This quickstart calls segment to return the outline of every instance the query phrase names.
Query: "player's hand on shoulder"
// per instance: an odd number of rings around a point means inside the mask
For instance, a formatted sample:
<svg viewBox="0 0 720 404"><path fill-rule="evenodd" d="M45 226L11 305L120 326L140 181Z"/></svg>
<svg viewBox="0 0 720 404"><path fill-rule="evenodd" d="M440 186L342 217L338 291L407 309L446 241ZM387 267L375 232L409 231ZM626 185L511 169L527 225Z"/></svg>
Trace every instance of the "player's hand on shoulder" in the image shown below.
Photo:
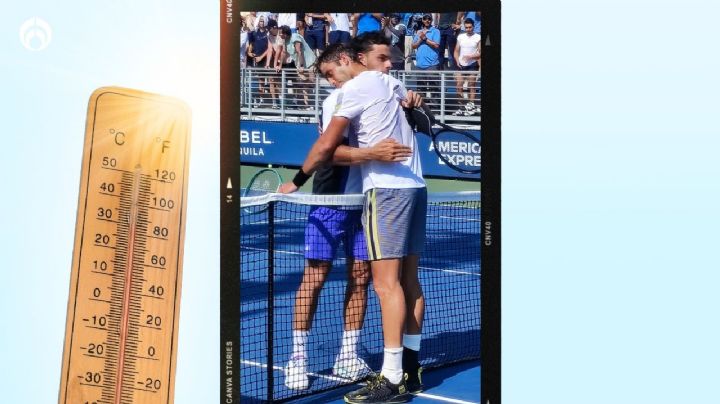
<svg viewBox="0 0 720 404"><path fill-rule="evenodd" d="M298 190L298 187L291 181L284 183L278 188L278 193L287 194L295 192Z"/></svg>

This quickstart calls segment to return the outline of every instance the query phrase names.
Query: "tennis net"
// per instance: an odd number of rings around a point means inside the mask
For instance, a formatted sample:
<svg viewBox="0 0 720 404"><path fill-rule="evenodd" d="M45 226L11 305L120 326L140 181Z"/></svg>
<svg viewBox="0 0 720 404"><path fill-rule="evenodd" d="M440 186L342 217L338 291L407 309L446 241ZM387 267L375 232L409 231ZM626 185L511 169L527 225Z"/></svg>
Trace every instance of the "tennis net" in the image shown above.
<svg viewBox="0 0 720 404"><path fill-rule="evenodd" d="M287 387L285 367L293 354L293 312L306 313L310 308L296 304L296 297L304 275L306 242L305 235L309 212L319 206L331 206L340 210L361 209L363 195L332 196L299 194L268 194L260 197L241 198L240 335L240 384L241 402L280 402L354 383L351 379L340 377L333 372L333 367L343 345L343 318L357 325L362 297L349 300L349 315L344 314L348 274L345 250L341 244L319 295L317 307L305 348L307 361L307 389ZM425 369L480 358L480 235L481 229L480 192L429 193L426 229L426 244L419 263L419 277L425 297L425 311L420 354L420 361ZM370 369L378 371L382 364L383 344L379 302L370 282L367 292L367 307L356 351ZM323 283L308 273L305 279L307 285ZM362 277L355 283L353 291L362 290ZM306 287L303 292L306 297L311 289Z"/></svg>

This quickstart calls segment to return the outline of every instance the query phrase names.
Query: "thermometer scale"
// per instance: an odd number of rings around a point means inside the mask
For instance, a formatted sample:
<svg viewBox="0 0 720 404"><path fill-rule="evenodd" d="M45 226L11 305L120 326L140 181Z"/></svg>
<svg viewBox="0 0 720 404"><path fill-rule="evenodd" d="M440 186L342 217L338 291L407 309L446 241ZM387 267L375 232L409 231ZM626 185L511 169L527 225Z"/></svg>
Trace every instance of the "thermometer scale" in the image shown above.
<svg viewBox="0 0 720 404"><path fill-rule="evenodd" d="M186 105L175 99L122 88L108 87L96 90L91 96L88 109L74 245L59 404L140 404L173 402L186 205L189 147L190 113Z"/></svg>

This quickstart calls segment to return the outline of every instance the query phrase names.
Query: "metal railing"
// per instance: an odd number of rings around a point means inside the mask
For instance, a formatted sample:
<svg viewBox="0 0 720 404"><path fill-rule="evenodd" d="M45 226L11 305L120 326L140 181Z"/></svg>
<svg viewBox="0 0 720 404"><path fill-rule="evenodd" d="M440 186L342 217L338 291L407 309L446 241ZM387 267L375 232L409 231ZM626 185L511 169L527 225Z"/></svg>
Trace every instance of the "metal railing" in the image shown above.
<svg viewBox="0 0 720 404"><path fill-rule="evenodd" d="M314 73L306 71L301 75L294 69L283 69L279 71L261 68L246 68L241 70L241 119L254 120L294 122L318 122L322 102L334 88L325 79ZM440 122L466 125L480 127L480 81L479 72L402 70L391 71L391 75L403 82L408 89L418 91ZM473 92L474 103L469 103Z"/></svg>

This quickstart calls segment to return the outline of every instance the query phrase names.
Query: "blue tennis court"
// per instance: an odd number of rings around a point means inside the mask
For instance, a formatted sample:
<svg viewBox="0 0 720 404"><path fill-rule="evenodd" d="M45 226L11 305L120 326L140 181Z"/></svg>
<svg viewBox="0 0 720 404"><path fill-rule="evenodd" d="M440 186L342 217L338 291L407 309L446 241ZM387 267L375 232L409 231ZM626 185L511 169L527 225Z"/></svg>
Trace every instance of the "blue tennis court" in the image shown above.
<svg viewBox="0 0 720 404"><path fill-rule="evenodd" d="M344 393L355 388L355 382L332 375L332 366L339 350L342 331L346 276L345 259L341 252L323 288L307 346L310 385L308 390L291 390L285 386L283 369L292 352L292 320L295 294L302 278L304 266L304 232L309 204L274 200L272 209L244 209L241 215L241 309L240 390L242 403L275 401L320 402L340 402ZM420 360L425 369L424 375L425 391L412 402L480 402L480 226L479 194L467 200L441 198L430 195L426 228L426 248L420 262L419 275L426 301ZM373 370L379 369L382 363L382 336L379 304L371 284L368 294L368 308L360 338L360 355ZM272 384L272 395L267 387Z"/></svg>

